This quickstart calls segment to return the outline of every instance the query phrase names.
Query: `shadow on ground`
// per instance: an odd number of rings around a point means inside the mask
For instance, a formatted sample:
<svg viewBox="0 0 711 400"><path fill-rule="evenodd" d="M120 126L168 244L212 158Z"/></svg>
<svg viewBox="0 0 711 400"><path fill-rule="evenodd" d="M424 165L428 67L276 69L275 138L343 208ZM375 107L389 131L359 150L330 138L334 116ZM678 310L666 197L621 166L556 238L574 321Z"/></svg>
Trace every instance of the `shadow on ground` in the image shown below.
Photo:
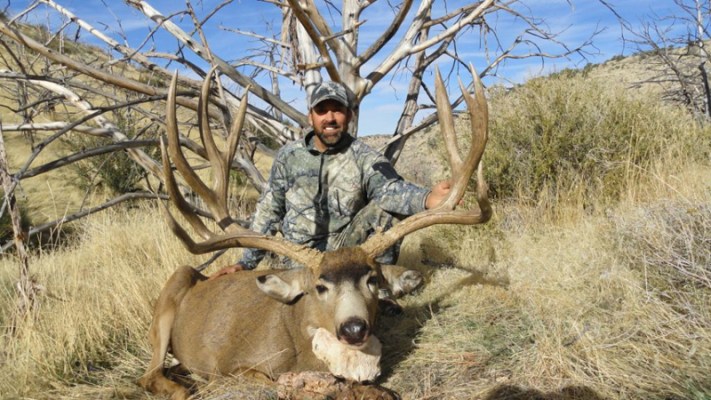
<svg viewBox="0 0 711 400"><path fill-rule="evenodd" d="M383 357L381 361L382 374L381 379L386 379L392 374L395 367L410 356L415 349L416 338L427 321L447 309L446 301L453 293L470 286L482 285L507 288L509 284L508 278L496 277L491 277L483 272L469 269L458 268L469 273L469 275L451 283L447 289L440 291L444 294L437 297L432 301L417 307L406 307L402 315L392 317L381 314L376 334L383 344ZM428 270L433 267L446 268L457 268L447 263L435 266L428 265Z"/></svg>
<svg viewBox="0 0 711 400"><path fill-rule="evenodd" d="M502 385L491 391L484 399L487 400L601 400L605 399L589 388L578 386L572 386L564 388L556 392L543 392L536 390L520 388L515 386L506 385Z"/></svg>

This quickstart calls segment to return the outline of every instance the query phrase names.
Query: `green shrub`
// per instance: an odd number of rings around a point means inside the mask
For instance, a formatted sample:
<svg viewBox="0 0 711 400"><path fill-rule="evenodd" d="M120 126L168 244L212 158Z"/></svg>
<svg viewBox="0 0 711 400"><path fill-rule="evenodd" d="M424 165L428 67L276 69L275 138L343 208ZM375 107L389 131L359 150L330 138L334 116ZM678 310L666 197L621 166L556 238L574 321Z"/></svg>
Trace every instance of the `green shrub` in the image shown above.
<svg viewBox="0 0 711 400"><path fill-rule="evenodd" d="M617 200L627 187L637 182L651 170L662 165L671 169L680 160L690 161L708 159L711 142L711 130L697 125L691 117L679 110L666 107L650 99L631 98L622 88L576 77L559 77L533 80L511 91L492 91L491 107L490 140L486 161L492 195L498 197L517 197L535 204L543 199L560 199L571 196L605 204Z"/></svg>

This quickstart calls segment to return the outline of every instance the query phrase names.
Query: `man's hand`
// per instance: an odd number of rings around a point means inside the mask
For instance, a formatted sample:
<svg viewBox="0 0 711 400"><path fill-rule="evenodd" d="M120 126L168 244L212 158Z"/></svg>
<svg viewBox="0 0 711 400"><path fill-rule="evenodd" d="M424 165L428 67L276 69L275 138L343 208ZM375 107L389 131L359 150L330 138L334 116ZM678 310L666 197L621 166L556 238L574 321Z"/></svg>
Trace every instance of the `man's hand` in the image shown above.
<svg viewBox="0 0 711 400"><path fill-rule="evenodd" d="M452 184L450 180L446 180L438 183L431 187L431 191L428 195L426 199L425 204L426 209L431 209L438 206L445 200L449 193L451 189Z"/></svg>
<svg viewBox="0 0 711 400"><path fill-rule="evenodd" d="M246 269L244 265L240 263L236 263L238 264L231 265L223 268L209 277L208 280L212 280L220 277L226 275L239 271L242 271Z"/></svg>

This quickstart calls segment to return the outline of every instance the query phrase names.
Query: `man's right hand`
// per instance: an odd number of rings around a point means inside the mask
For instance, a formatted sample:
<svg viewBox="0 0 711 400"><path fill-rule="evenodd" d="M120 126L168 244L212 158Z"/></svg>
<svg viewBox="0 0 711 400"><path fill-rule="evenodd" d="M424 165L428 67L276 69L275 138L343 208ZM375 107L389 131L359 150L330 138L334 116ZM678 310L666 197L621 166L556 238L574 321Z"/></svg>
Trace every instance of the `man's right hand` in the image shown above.
<svg viewBox="0 0 711 400"><path fill-rule="evenodd" d="M244 265L240 263L236 263L238 264L231 265L223 268L209 277L208 280L212 280L220 277L226 275L236 272L245 270L246 269Z"/></svg>

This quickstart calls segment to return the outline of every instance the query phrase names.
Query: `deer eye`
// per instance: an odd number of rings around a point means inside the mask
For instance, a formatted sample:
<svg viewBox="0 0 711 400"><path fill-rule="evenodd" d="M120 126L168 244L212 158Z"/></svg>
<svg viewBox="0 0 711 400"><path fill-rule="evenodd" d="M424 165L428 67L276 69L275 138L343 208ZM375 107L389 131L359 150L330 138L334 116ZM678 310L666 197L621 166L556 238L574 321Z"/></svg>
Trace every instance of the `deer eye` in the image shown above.
<svg viewBox="0 0 711 400"><path fill-rule="evenodd" d="M378 280L376 276L372 276L367 280L367 284L370 286L377 286L378 284Z"/></svg>
<svg viewBox="0 0 711 400"><path fill-rule="evenodd" d="M323 285L320 284L315 286L316 289L319 294L322 294L328 291L328 288L324 285Z"/></svg>

